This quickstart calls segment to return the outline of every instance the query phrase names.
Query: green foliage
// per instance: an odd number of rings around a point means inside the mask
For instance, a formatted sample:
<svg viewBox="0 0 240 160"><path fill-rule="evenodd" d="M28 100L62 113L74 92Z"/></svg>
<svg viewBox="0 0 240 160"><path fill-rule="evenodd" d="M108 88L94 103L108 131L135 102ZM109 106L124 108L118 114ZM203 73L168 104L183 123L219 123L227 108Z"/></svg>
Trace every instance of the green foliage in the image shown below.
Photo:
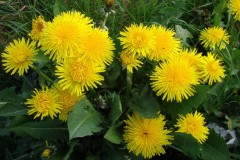
<svg viewBox="0 0 240 160"><path fill-rule="evenodd" d="M115 45L113 62L106 67L106 72L102 73L104 80L101 86L94 90L87 91L86 97L74 105L73 109L68 115L67 123L59 120L46 119L41 120L27 114L29 109L25 104L26 99L31 97L32 90L44 86L52 86L57 82L55 73L56 63L49 60L48 56L41 50L41 44L37 44L39 50L34 64L35 68L30 70L24 76L10 75L4 71L4 66L0 67L0 159L6 160L39 159L44 159L41 155L44 148L51 148L52 152L48 160L54 160L83 159L92 160L107 159L105 160L144 159L141 155L137 156L127 150L122 136L124 132L126 119L134 112L145 118L156 118L159 112L166 117L166 128L170 128L174 137L171 146L163 146L167 153L152 159L190 159L217 160L240 159L239 142L228 146L225 142L229 140L229 134L223 139L211 129L207 140L202 144L198 143L190 134L178 133L174 125L180 114L185 115L196 110L204 114L207 124L215 123L226 131L235 131L239 140L240 114L240 54L239 43L240 35L239 31L240 27L239 21L235 21L229 11L229 1L223 0L203 0L199 1L187 0L175 0L171 1L165 0L141 0L137 1L131 0L115 0L113 6L107 6L105 0L86 0L82 1L58 0L51 1L45 0L40 1L20 0L9 0L0 2L0 54L4 50L6 45L14 39L23 37L30 38L28 34L31 29L32 19L40 15L44 16L45 20L50 22L56 16L65 11L76 10L93 19L94 27L101 27L105 18L109 34ZM153 24L162 25L175 31L175 37L180 39L184 49L195 48L204 56L208 52L199 41L199 34L202 29L213 26L219 26L225 28L230 36L230 42L225 49L211 51L218 55L226 69L225 76L221 83L215 83L211 86L206 84L196 85L194 96L185 99L180 103L163 101L161 96L157 96L151 89L149 77L157 63L163 62L155 62L142 57L143 66L131 74L127 73L120 58L120 54L123 49L119 41L120 32L133 23L149 26ZM102 98L102 102L106 103L103 108L94 102L97 96Z"/></svg>
<svg viewBox="0 0 240 160"><path fill-rule="evenodd" d="M181 114L184 115L190 112L194 109L198 109L199 106L206 100L209 88L209 86L207 85L198 85L200 86L196 86L196 94L188 99L189 100L185 100L181 103L171 102L173 103L164 103L163 106L167 108L167 112L171 115L173 119L176 119L180 113Z"/></svg>
<svg viewBox="0 0 240 160"><path fill-rule="evenodd" d="M115 126L114 126L110 128L104 136L104 138L113 143L118 144L122 143L123 142L121 133L119 131L117 127Z"/></svg>
<svg viewBox="0 0 240 160"><path fill-rule="evenodd" d="M77 137L81 137L93 135L93 133L101 131L102 127L99 126L102 121L102 118L100 114L95 110L90 102L85 98L75 105L73 110L69 115L68 121L69 137L70 140Z"/></svg>
<svg viewBox="0 0 240 160"><path fill-rule="evenodd" d="M225 141L218 135L212 130L211 130L207 140L201 147L203 160L204 159L213 160L223 159L221 160L229 160L230 158L229 151Z"/></svg>
<svg viewBox="0 0 240 160"><path fill-rule="evenodd" d="M26 105L25 107L23 104L23 100L20 96L15 93L15 87L10 87L12 88L3 89L5 90L0 91L0 102L1 100L0 107L0 117L2 116L6 117L9 116L13 116L26 115L27 111Z"/></svg>
<svg viewBox="0 0 240 160"><path fill-rule="evenodd" d="M47 121L32 122L20 123L22 124L11 126L10 125L9 130L17 134L22 135L27 135L35 138L45 140L43 139L52 140L58 140L56 139L62 140L66 139L68 135L67 134L67 128L61 125L59 121L53 120L45 120Z"/></svg>
<svg viewBox="0 0 240 160"><path fill-rule="evenodd" d="M133 93L134 96L133 96L129 105L131 106L132 110L136 112L141 116L147 118L152 118L157 117L159 110L159 104L156 97L153 96L153 92L150 89L148 85L144 85L146 86L138 86L140 87L136 88L136 92Z"/></svg>
<svg viewBox="0 0 240 160"><path fill-rule="evenodd" d="M65 4L67 3L61 0L56 0L54 5L53 6L53 12L54 16L56 16L61 13L61 12L66 11L68 10L68 6Z"/></svg>
<svg viewBox="0 0 240 160"><path fill-rule="evenodd" d="M212 130L211 130L207 140L205 143L201 144L199 143L190 135L182 133L174 133L174 138L175 138L173 142L173 147L180 151L186 155L192 158L192 159L196 159L196 160L200 158L202 159L213 160L223 159L224 160L229 160L230 158L230 154L227 146L225 141L218 135Z"/></svg>
<svg viewBox="0 0 240 160"><path fill-rule="evenodd" d="M120 96L115 93L113 93L112 96L111 109L109 115L109 119L112 124L114 124L119 118L122 114L122 106L120 98Z"/></svg>
<svg viewBox="0 0 240 160"><path fill-rule="evenodd" d="M180 151L187 156L192 158L193 159L198 159L198 158L201 153L201 151L200 146L201 146L191 135L183 133L174 133L174 138L173 145L174 149L175 147Z"/></svg>

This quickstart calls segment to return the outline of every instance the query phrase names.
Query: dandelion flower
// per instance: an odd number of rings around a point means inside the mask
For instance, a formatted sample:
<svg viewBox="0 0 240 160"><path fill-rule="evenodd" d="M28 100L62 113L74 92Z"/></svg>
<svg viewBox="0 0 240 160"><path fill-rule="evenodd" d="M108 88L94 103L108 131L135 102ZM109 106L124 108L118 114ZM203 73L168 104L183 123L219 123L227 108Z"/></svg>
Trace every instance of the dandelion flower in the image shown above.
<svg viewBox="0 0 240 160"><path fill-rule="evenodd" d="M51 156L52 150L49 148L47 148L43 150L41 157L44 158L49 158Z"/></svg>
<svg viewBox="0 0 240 160"><path fill-rule="evenodd" d="M199 39L203 42L201 42L205 48L209 48L208 47L212 50L215 50L216 47L219 47L220 50L226 48L226 44L229 44L229 36L226 30L220 27L212 27L210 28L204 29L201 33L200 37Z"/></svg>
<svg viewBox="0 0 240 160"><path fill-rule="evenodd" d="M67 121L68 117L68 114L71 110L72 112L73 107L77 102L83 98L83 95L79 96L78 96L75 94L71 94L68 90L64 90L60 87L58 86L54 86L56 87L52 89L55 89L57 94L58 94L58 101L60 104L61 109L60 110L61 113L59 115L59 119L63 121Z"/></svg>
<svg viewBox="0 0 240 160"><path fill-rule="evenodd" d="M199 76L197 72L195 67L190 64L186 59L181 58L177 57L179 58L172 59L171 61L166 61L160 64L160 66L157 66L154 71L150 78L152 82L151 83L153 90L157 92L156 95L158 96L163 95L162 100L167 99L167 101L171 100L169 101L175 100L178 102L182 102L183 99L188 99L188 97L193 96L195 91L193 86L197 84L198 84Z"/></svg>
<svg viewBox="0 0 240 160"><path fill-rule="evenodd" d="M202 79L204 83L208 82L208 84L212 85L213 83L218 82L222 82L222 78L226 77L224 73L225 71L224 67L219 59L217 59L215 55L210 52L205 56L203 57L200 66L200 71L201 79Z"/></svg>
<svg viewBox="0 0 240 160"><path fill-rule="evenodd" d="M10 72L11 72L11 76L12 75L17 72L20 76L27 72L30 67L33 67L33 63L36 59L35 57L37 53L37 49L35 48L36 44L35 42L30 42L28 39L27 41L23 38L21 39L15 40L8 45L7 45L5 49L5 53L2 53L3 60L2 60L4 68L4 69L7 73Z"/></svg>
<svg viewBox="0 0 240 160"><path fill-rule="evenodd" d="M82 40L85 35L86 36L91 28L92 24L92 20L79 12L74 11L76 12L64 12L61 14L55 17L51 23L49 22L46 26L44 30L43 31L41 40L40 38L40 43L42 46L42 50L44 50L47 55L49 54L51 59L60 62L66 58L67 57L75 57L78 52L79 54L80 50L80 45L78 44L82 43Z"/></svg>
<svg viewBox="0 0 240 160"><path fill-rule="evenodd" d="M154 41L155 41L154 49L150 52L149 51L148 57L157 61L163 60L167 59L170 55L178 52L179 50L180 52L181 44L180 40L174 37L175 33L175 32L162 26L158 26L154 25L151 27L151 31L152 33L155 37Z"/></svg>
<svg viewBox="0 0 240 160"><path fill-rule="evenodd" d="M209 130L205 124L204 118L202 114L195 111L195 113L194 114L190 113L189 112L186 116L180 115L178 121L177 119L177 123L175 126L180 128L176 131L179 132L190 134L201 144L206 141L207 137L208 139Z"/></svg>
<svg viewBox="0 0 240 160"><path fill-rule="evenodd" d="M129 72L132 73L133 73L133 68L137 70L143 63L137 58L140 56L132 54L126 51L122 51L124 52L121 52L120 57L122 61L122 63L125 69L125 66Z"/></svg>
<svg viewBox="0 0 240 160"><path fill-rule="evenodd" d="M61 109L60 105L58 101L58 96L54 90L52 89L48 89L48 87L42 87L42 90L38 91L40 90L35 89L33 93L36 95L33 95L31 99L27 99L27 102L24 103L27 105L31 108L28 112L29 115L36 114L34 117L34 119L38 117L41 117L41 121L44 117L49 116L53 119L59 112L60 114L60 109Z"/></svg>
<svg viewBox="0 0 240 160"><path fill-rule="evenodd" d="M127 27L125 31L120 32L120 33L122 37L119 38L123 47L127 52L130 52L134 54L138 54L144 56L145 56L153 49L154 45L154 40L153 36L150 31L150 29L142 24L139 25L133 24L129 27Z"/></svg>
<svg viewBox="0 0 240 160"><path fill-rule="evenodd" d="M171 131L164 129L164 126L166 122L164 120L164 116L160 114L157 118L151 119L146 119L141 117L137 114L135 113L134 115L130 116L128 114L128 120L125 120L126 126L124 127L124 131L123 138L130 153L131 152L132 152L137 155L141 154L144 158L150 158L156 155L165 154L165 150L164 150L163 146L169 145L171 144L170 140L173 140L173 136L169 135L168 135Z"/></svg>
<svg viewBox="0 0 240 160"><path fill-rule="evenodd" d="M231 12L234 17L234 19L240 21L240 1L238 0L230 0L230 4Z"/></svg>
<svg viewBox="0 0 240 160"><path fill-rule="evenodd" d="M81 49L84 56L86 56L90 59L88 60L101 64L99 65L109 64L112 62L114 54L113 53L114 48L115 50L114 44L112 40L108 35L108 31L105 31L98 28L94 28L92 29L91 29L88 35L82 39Z"/></svg>
<svg viewBox="0 0 240 160"><path fill-rule="evenodd" d="M58 83L63 89L63 90L67 89L72 93L70 94L75 94L79 96L83 94L84 91L88 91L90 87L91 88L97 88L97 84L101 85L101 81L105 78L99 73L104 72L104 67L97 65L99 64L93 63L84 57L79 57L81 58L72 58L63 62L56 67L56 74L59 79L60 79Z"/></svg>
<svg viewBox="0 0 240 160"><path fill-rule="evenodd" d="M34 40L38 41L41 37L43 29L46 27L46 22L45 22L43 17L42 16L38 16L38 18L32 20L32 29L29 35L30 35L30 37Z"/></svg>
<svg viewBox="0 0 240 160"><path fill-rule="evenodd" d="M191 66L195 66L197 69L200 63L202 58L201 54L197 53L197 50L195 49L184 49L178 52L178 53L171 56L171 58L174 58L179 57L187 60Z"/></svg>

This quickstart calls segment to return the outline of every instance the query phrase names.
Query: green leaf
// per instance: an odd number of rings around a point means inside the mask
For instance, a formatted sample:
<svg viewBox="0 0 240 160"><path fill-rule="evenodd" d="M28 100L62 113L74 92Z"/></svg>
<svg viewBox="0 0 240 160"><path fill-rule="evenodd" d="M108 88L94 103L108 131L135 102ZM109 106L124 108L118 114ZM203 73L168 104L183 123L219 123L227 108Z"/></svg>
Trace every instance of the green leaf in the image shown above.
<svg viewBox="0 0 240 160"><path fill-rule="evenodd" d="M53 11L55 17L57 15L64 11L67 11L68 10L68 6L66 4L63 0L55 0L55 4L53 6Z"/></svg>
<svg viewBox="0 0 240 160"><path fill-rule="evenodd" d="M205 100L207 96L208 91L210 87L211 86L205 85L199 85L195 87L196 91L195 95L186 100L184 100L180 103L174 102L167 102L163 103L164 107L167 108L167 112L172 115L173 119L176 119L180 113L181 114L184 115L192 111L193 108L197 109Z"/></svg>
<svg viewBox="0 0 240 160"><path fill-rule="evenodd" d="M107 132L104 136L104 138L111 142L116 144L120 144L123 140L122 139L122 135L116 126L112 126Z"/></svg>
<svg viewBox="0 0 240 160"><path fill-rule="evenodd" d="M9 102L0 102L0 109L8 103Z"/></svg>
<svg viewBox="0 0 240 160"><path fill-rule="evenodd" d="M46 55L45 55L43 51L39 51L37 55L36 56L37 64L37 68L40 69L44 67L47 62L49 62L49 57Z"/></svg>
<svg viewBox="0 0 240 160"><path fill-rule="evenodd" d="M122 113L122 106L120 98L120 96L115 93L112 94L112 98L111 109L109 114L109 118L112 124L114 124L118 119L121 115Z"/></svg>
<svg viewBox="0 0 240 160"><path fill-rule="evenodd" d="M154 118L158 116L159 109L159 105L157 99L153 96L153 92L149 89L148 85L143 86L145 87L140 86L138 89L139 89L139 92L134 94L132 100L132 104L131 104L134 111L138 112L139 115L146 118Z"/></svg>
<svg viewBox="0 0 240 160"><path fill-rule="evenodd" d="M174 149L176 147L181 149L177 149L187 156L193 159L197 159L197 157L200 153L201 155L200 149L200 145L197 141L197 140L192 137L192 136L188 134L175 132L174 134L173 132L174 140L172 143L174 147L175 145Z"/></svg>
<svg viewBox="0 0 240 160"><path fill-rule="evenodd" d="M8 103L5 105L0 107L0 116L4 117L9 116L13 116L26 115L28 110L29 109L25 106L21 104L18 105L14 104Z"/></svg>
<svg viewBox="0 0 240 160"><path fill-rule="evenodd" d="M214 17L213 22L215 27L216 26L224 26L224 22L223 24L222 20L224 16L223 14L225 11L226 8L227 10L228 4L226 0L219 0L221 1L217 4L219 5L216 5L213 11Z"/></svg>
<svg viewBox="0 0 240 160"><path fill-rule="evenodd" d="M121 61L120 63L119 59L115 58L114 59L112 63L107 69L107 70L104 74L105 79L106 83L105 85L109 86L107 87L112 87L114 88L119 86L119 83L118 85L117 80L121 74L122 68ZM114 44L116 44L115 48L116 46L116 49L119 45L120 46L119 42ZM115 55L115 57L119 56L120 55Z"/></svg>
<svg viewBox="0 0 240 160"><path fill-rule="evenodd" d="M15 87L9 87L11 88L7 88L1 91L0 92L0 101L2 101L0 107L0 116L10 116L25 115L27 114L27 110L29 110L23 104L23 100L19 95L15 93Z"/></svg>
<svg viewBox="0 0 240 160"><path fill-rule="evenodd" d="M21 103L23 101L21 97L17 94L15 92L15 88L17 87L9 87L11 88L7 88L1 91L0 92L0 101L5 102L11 102L17 104Z"/></svg>
<svg viewBox="0 0 240 160"><path fill-rule="evenodd" d="M69 142L68 146L69 145L70 146L68 151L64 157L63 160L69 160L70 158L70 154L72 153L75 146L78 142L76 141L74 142Z"/></svg>
<svg viewBox="0 0 240 160"><path fill-rule="evenodd" d="M66 128L60 124L60 121L56 120L47 120L45 121L33 122L29 122L21 124L20 125L9 128L9 130L18 134L22 135L22 133L26 134L32 137L39 139L50 140L54 140L58 139L63 140L61 139L66 139L67 135L67 128Z"/></svg>
<svg viewBox="0 0 240 160"><path fill-rule="evenodd" d="M199 85L195 87L196 92L194 96L191 97L187 100L182 103L183 106L192 106L196 109L204 102L207 97L208 92L210 88L210 86L208 85Z"/></svg>
<svg viewBox="0 0 240 160"><path fill-rule="evenodd" d="M91 135L95 132L99 132L102 128L99 126L102 121L101 119L101 115L95 110L90 102L85 98L84 98L74 106L74 108L72 112L70 112L68 119L69 138L70 140L77 137L82 137Z"/></svg>
<svg viewBox="0 0 240 160"><path fill-rule="evenodd" d="M233 67L236 71L236 68L239 72L240 68L240 53L239 55L240 51L239 49L235 49L231 51L231 54L233 62Z"/></svg>
<svg viewBox="0 0 240 160"><path fill-rule="evenodd" d="M214 130L210 130L210 133L206 142L201 146L202 152L202 156L204 159L211 160L220 160L218 159L225 160L229 160L230 158L230 156L228 148L226 143L220 136L216 134Z"/></svg>

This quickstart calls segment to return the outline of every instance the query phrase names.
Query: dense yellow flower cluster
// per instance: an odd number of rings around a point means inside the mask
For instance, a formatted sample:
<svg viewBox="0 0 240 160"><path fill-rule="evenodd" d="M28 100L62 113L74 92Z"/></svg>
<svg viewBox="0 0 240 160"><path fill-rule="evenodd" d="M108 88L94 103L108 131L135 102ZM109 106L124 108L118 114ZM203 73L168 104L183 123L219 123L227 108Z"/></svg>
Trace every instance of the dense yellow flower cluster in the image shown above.
<svg viewBox="0 0 240 160"><path fill-rule="evenodd" d="M120 43L122 50L114 55L115 45L113 41L109 36L108 31L95 27L92 19L77 11L64 12L54 17L52 21L45 22L43 17L40 16L32 21L32 29L29 35L32 40L23 38L15 40L8 44L6 48L2 54L4 70L13 74L17 73L21 76L28 72L29 68L39 71L34 65L37 61L38 52L40 51L53 62L55 69L52 75L55 79L51 87L44 86L40 89L35 88L32 97L27 99L25 103L29 109L27 115L34 115L34 119L40 117L41 121L46 117L53 119L56 117L63 121L67 121L69 112L73 110L74 105L84 97L85 93L101 85L104 80L103 73L107 71L109 66L113 61L115 55L119 56L122 66L127 69L127 76L134 73L134 69L138 70L146 61L151 62L153 70L150 71L149 78L151 87L157 96L161 96L162 100L180 103L194 95L196 91L195 87L200 84L207 84L211 85L217 82L222 82L226 71L220 56L216 54L217 50L225 50L230 42L230 37L225 29L221 27L209 27L201 31L199 39L201 43L206 49L210 49L210 52L202 54L195 49L185 49L182 45L180 38L177 38L174 30L160 25L154 25L146 26L142 24L132 24L120 32ZM160 114L155 118L147 118L141 117L138 113L134 113L125 120L123 139L129 152L132 152L137 155L141 154L145 158L151 158L156 155L160 155L165 153L164 146L171 145L171 140L175 139L169 134L173 131L165 128L166 123L164 115ZM185 115L180 115L175 126L179 128L177 132L190 134L201 144L205 142L209 134L209 130L205 125L204 118L202 114L196 111L195 113L189 113ZM230 5L235 19L239 20L238 5L234 0L230 0ZM42 157L49 157L52 151L47 149L42 153Z"/></svg>
<svg viewBox="0 0 240 160"><path fill-rule="evenodd" d="M193 96L195 91L194 87L201 82L207 82L211 85L214 82L221 82L225 71L219 59L211 58L212 53L208 53L207 57L197 53L196 49L190 50L182 49L180 40L174 37L175 32L162 26L153 25L148 27L141 24L139 25L133 24L124 31L119 33L123 36L119 38L123 47L124 51L120 56L128 71L133 72L133 68L138 69L141 63L136 57L144 57L159 62L159 66L157 66L150 77L152 89L156 92L157 96L163 95L163 100L171 101L175 100L181 103L183 99L187 99L191 96ZM213 49L218 46L223 49L229 41L228 36L223 29L213 28L215 30L217 38L210 36L200 37L206 45ZM209 68L210 63L214 63L214 69ZM223 38L225 42L221 42Z"/></svg>
<svg viewBox="0 0 240 160"><path fill-rule="evenodd" d="M27 99L26 105L31 108L28 112L29 115L35 114L34 118L39 117L43 118L49 115L52 119L58 115L61 120L66 121L68 112L72 110L73 106L83 97L85 92L93 88L97 88L105 78L100 74L105 72L105 68L112 63L114 54L115 47L112 39L108 35L108 31L93 26L93 20L78 11L70 11L68 12L64 12L58 15L50 22L46 22L41 15L32 21L32 29L29 35L33 41L24 38L15 40L8 45L3 53L2 53L4 69L12 74L17 73L21 76L31 68L38 70L34 65L37 60L37 56L39 49L46 55L50 57L48 58L56 63L56 68L55 73L58 79L56 84L53 88L43 87L41 90L35 89L34 94L31 99Z"/></svg>

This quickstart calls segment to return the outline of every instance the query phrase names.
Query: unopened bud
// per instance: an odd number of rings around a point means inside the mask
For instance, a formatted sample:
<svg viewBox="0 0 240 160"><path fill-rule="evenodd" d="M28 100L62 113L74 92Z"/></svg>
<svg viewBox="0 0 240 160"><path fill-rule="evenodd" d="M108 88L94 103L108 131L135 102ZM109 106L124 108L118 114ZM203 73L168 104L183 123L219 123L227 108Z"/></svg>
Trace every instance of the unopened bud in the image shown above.
<svg viewBox="0 0 240 160"><path fill-rule="evenodd" d="M107 7L111 7L114 3L114 0L107 0L106 3Z"/></svg>

